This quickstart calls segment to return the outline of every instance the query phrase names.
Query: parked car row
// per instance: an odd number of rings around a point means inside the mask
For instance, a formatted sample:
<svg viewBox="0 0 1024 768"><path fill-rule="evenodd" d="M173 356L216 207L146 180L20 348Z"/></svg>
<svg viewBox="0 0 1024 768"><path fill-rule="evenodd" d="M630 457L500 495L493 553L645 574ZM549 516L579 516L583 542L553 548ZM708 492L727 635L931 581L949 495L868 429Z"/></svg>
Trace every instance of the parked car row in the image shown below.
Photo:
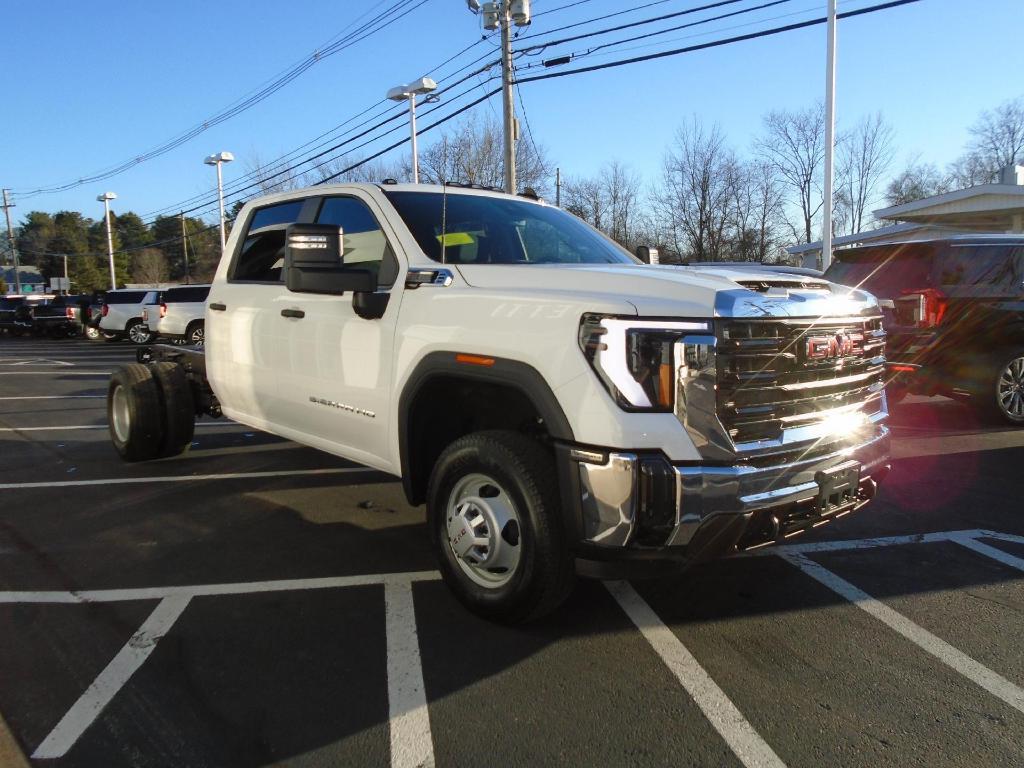
<svg viewBox="0 0 1024 768"><path fill-rule="evenodd" d="M11 335L46 335L57 338L83 335L92 340L120 341L127 340L134 344L143 345L162 339L175 343L202 346L205 334L205 302L210 289L209 285L186 285L160 289L119 289L90 296L11 295L0 298L0 330Z"/></svg>

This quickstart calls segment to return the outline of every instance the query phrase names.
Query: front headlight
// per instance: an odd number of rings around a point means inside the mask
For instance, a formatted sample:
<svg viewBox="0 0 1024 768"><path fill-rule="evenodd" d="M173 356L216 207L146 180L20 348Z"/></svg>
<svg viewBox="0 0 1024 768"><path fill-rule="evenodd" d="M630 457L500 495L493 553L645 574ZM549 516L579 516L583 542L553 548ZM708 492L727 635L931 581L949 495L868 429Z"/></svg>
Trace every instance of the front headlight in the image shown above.
<svg viewBox="0 0 1024 768"><path fill-rule="evenodd" d="M683 321L610 317L588 314L582 317L579 335L580 347L597 375L619 406L628 411L669 412L673 411L675 392L675 370L683 361L674 360L674 347L682 337L693 332L710 331L709 321Z"/></svg>

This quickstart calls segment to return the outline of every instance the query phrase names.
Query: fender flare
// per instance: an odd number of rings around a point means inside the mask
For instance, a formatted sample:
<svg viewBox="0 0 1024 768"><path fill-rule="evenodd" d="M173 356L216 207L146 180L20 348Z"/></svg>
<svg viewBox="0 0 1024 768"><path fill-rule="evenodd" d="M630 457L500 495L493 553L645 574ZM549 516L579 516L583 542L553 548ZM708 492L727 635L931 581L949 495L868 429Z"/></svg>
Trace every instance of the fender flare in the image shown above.
<svg viewBox="0 0 1024 768"><path fill-rule="evenodd" d="M423 357L407 379L399 399L398 426L399 448L403 488L410 504L417 505L424 501L414 487L410 450L411 434L410 418L412 406L423 387L438 377L455 378L510 387L518 390L536 407L552 438L558 441L572 442L574 438L572 430L559 401L542 375L530 365L512 359L487 357L493 364L481 365L459 362L455 351L434 351Z"/></svg>

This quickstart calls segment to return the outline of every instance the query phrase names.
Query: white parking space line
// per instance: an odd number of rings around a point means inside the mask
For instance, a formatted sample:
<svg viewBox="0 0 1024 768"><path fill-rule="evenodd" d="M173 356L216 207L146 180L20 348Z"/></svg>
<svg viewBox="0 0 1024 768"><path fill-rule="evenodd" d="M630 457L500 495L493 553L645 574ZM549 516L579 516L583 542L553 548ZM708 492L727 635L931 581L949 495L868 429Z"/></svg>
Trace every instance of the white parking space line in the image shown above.
<svg viewBox="0 0 1024 768"><path fill-rule="evenodd" d="M32 432L55 431L80 430L104 430L108 429L108 424L96 424L94 425L64 425L29 427L6 427L0 428L0 433L7 432ZM211 422L196 422L195 427L218 427L222 428L241 427L249 431L254 431L249 428L236 422L230 421L213 421Z"/></svg>
<svg viewBox="0 0 1024 768"><path fill-rule="evenodd" d="M107 395L102 394L98 395L44 395L22 396L4 396L0 397L0 401L44 400L88 399L106 399Z"/></svg>
<svg viewBox="0 0 1024 768"><path fill-rule="evenodd" d="M52 489L53 488L159 483L269 478L278 477L309 476L379 472L368 467L347 467L345 468L325 468L319 469L207 474L200 475L148 476L86 480L12 483L0 483L0 490L16 490L42 488Z"/></svg>
<svg viewBox="0 0 1024 768"><path fill-rule="evenodd" d="M742 714L683 644L661 620L646 602L626 581L605 582L607 588L648 642L698 706L714 728L723 738L737 757L747 768L784 767L784 763L754 729Z"/></svg>
<svg viewBox="0 0 1024 768"><path fill-rule="evenodd" d="M174 597L199 597L233 595L288 591L298 591L409 583L423 581L435 581L441 578L438 571L409 572L369 574L347 576L232 583L96 590L66 591L14 591L0 592L0 604L24 603L45 604L73 604L143 600L156 600Z"/></svg>
<svg viewBox="0 0 1024 768"><path fill-rule="evenodd" d="M739 554L738 557L783 556L789 554L806 554L844 551L915 544L934 543L951 541L958 536L972 538L986 535L987 532L980 529L928 533L876 538L814 542L774 546Z"/></svg>
<svg viewBox="0 0 1024 768"><path fill-rule="evenodd" d="M157 642L166 634L188 605L190 599L187 595L164 598L138 630L98 676L33 753L33 759L51 759L63 757L147 658L156 646Z"/></svg>
<svg viewBox="0 0 1024 768"><path fill-rule="evenodd" d="M955 537L950 540L960 545L977 553L1000 562L1011 567L1024 571L1024 559L1015 556L1002 550L980 542L975 539L966 537Z"/></svg>
<svg viewBox="0 0 1024 768"><path fill-rule="evenodd" d="M981 664L938 637L831 571L802 554L790 552L780 556L822 584L860 608L951 668L1020 712L1024 714L1024 690L992 670Z"/></svg>
<svg viewBox="0 0 1024 768"><path fill-rule="evenodd" d="M108 376L114 371L70 371L62 370L58 371L50 370L44 371L0 371L0 376L36 375L55 376L53 375L66 376Z"/></svg>
<svg viewBox="0 0 1024 768"><path fill-rule="evenodd" d="M391 766L395 768L428 768L434 765L434 755L421 662L411 582L392 582L385 585L387 658L387 676L390 730Z"/></svg>

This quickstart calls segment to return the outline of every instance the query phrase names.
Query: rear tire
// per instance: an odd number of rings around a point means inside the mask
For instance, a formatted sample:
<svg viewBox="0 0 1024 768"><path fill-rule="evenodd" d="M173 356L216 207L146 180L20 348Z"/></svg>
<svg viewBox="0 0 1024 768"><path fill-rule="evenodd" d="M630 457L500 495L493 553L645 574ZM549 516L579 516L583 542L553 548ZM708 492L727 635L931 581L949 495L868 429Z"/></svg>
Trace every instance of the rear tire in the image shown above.
<svg viewBox="0 0 1024 768"><path fill-rule="evenodd" d="M988 422L1024 427L1024 347L1003 349L992 356L984 369L984 377L977 383L973 396L973 405Z"/></svg>
<svg viewBox="0 0 1024 768"><path fill-rule="evenodd" d="M171 362L160 362L152 365L151 369L162 396L163 435L157 456L161 458L179 455L188 449L194 436L195 416L194 401L191 387L184 370L179 364Z"/></svg>
<svg viewBox="0 0 1024 768"><path fill-rule="evenodd" d="M108 387L107 408L109 431L113 445L123 460L130 462L146 461L157 457L163 435L160 390L152 371L145 365L135 363L119 368L113 373Z"/></svg>
<svg viewBox="0 0 1024 768"><path fill-rule="evenodd" d="M459 600L472 611L488 619L517 624L541 617L555 610L570 593L574 580L574 568L560 516L560 500L552 456L537 442L516 432L488 431L471 434L452 443L438 459L431 474L427 496L428 523L443 578Z"/></svg>
<svg viewBox="0 0 1024 768"><path fill-rule="evenodd" d="M96 341L100 339L101 335L99 329L95 327L90 325L86 325L83 330L83 334L88 340L92 341Z"/></svg>
<svg viewBox="0 0 1024 768"><path fill-rule="evenodd" d="M129 323L126 329L127 338L134 344L139 345L144 345L150 343L155 335L139 320Z"/></svg>
<svg viewBox="0 0 1024 768"><path fill-rule="evenodd" d="M194 321L186 330L185 338L188 345L199 347L204 346L205 334L204 321Z"/></svg>

